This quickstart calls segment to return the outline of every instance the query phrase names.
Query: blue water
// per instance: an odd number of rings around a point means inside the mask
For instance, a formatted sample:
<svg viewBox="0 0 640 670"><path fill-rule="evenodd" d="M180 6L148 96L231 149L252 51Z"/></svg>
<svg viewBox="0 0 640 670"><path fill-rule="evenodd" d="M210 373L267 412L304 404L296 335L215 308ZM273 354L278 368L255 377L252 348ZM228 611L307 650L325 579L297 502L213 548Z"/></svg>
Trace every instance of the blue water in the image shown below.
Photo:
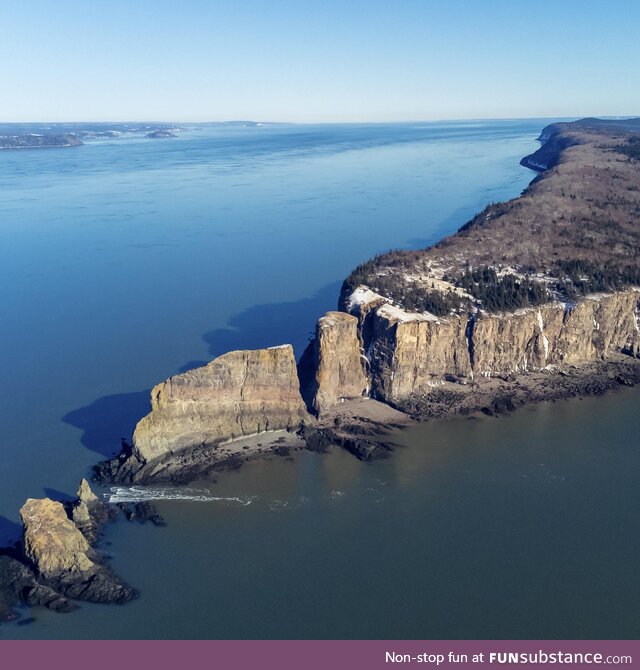
<svg viewBox="0 0 640 670"><path fill-rule="evenodd" d="M147 409L149 388L160 380L230 350L291 342L300 355L320 314L335 307L341 281L356 264L388 248L425 246L452 232L486 204L516 196L535 175L517 162L538 146L534 139L549 119L466 123L232 127L197 126L167 141L130 137L89 142L75 149L0 152L0 347L4 377L1 399L0 536L16 536L17 511L27 496L69 496L94 463L114 453ZM1 637L596 637L638 633L631 597L639 591L629 564L632 519L624 514L615 528L598 515L598 496L608 496L617 512L637 502L636 488L625 476L612 487L613 472L597 406L611 419L616 455L628 470L638 460L633 446L638 394L621 394L596 404L566 403L562 412L536 407L507 419L419 428L403 437L408 446L388 463L365 466L346 454L305 454L295 462L255 463L195 492L224 501L165 500L158 505L170 524L164 529L117 524L106 534L115 568L142 591L142 599L124 607L84 606L80 613L64 616L33 609L33 625L2 627ZM607 550L572 580L552 557L557 547L563 566L581 551L593 551L593 518L604 526ZM616 618L601 602L611 584L602 578L591 592L599 566L623 556L615 586L624 602ZM536 513L551 520L558 505L570 516L546 538L534 522ZM570 486L561 486L575 471L590 436L584 468ZM478 520L490 526L485 545L478 538ZM570 614L581 593L580 616ZM515 510L525 515L519 534ZM542 597L561 589L560 601Z"/></svg>
<svg viewBox="0 0 640 670"><path fill-rule="evenodd" d="M256 128L194 127L177 139L158 140L130 137L91 142L74 149L0 152L0 348L3 365L0 434L3 455L0 513L12 521L26 496L40 496L49 489L72 494L80 476L98 460L118 449L148 405L148 389L163 378L231 349L254 348L291 341L300 355L319 315L336 304L340 282L357 263L388 248L426 245L454 230L484 204L516 195L533 175L517 164L520 157L536 147L535 139L545 120L499 122L378 125L269 126Z"/></svg>

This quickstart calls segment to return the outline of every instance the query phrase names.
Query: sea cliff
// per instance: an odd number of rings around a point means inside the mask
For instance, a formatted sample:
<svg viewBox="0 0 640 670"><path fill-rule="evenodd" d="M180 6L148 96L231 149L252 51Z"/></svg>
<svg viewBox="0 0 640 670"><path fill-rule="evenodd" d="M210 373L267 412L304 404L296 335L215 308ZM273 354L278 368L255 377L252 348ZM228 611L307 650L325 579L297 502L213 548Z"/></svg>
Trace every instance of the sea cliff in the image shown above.
<svg viewBox="0 0 640 670"><path fill-rule="evenodd" d="M633 153L640 130L640 121L606 122L588 119L573 123L554 124L541 132L542 148L522 161L540 173L518 199L491 205L453 235L424 250L391 252L361 264L344 282L337 310L320 317L314 338L296 366L292 347L231 352L200 368L171 378L152 389L150 413L137 424L132 443L117 459L98 465L95 476L104 481L186 481L228 461L275 450L285 442L315 448L337 443L364 459L386 455L394 446L379 437L385 426L408 420L479 411L492 415L527 402L596 393L640 381L640 260L640 164ZM270 446L253 438L269 431L285 431Z"/></svg>

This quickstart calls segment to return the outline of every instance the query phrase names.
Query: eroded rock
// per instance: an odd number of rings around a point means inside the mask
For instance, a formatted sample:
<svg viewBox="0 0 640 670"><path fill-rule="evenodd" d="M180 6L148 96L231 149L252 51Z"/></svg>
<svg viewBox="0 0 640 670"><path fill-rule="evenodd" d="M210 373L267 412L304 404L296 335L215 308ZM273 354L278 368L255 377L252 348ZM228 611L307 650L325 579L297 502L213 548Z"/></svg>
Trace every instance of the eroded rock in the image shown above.
<svg viewBox="0 0 640 670"><path fill-rule="evenodd" d="M345 399L359 398L368 394L369 382L367 372L368 363L361 345L358 332L358 318L343 312L328 312L318 320L314 345L315 386L313 400L313 408L320 415Z"/></svg>
<svg viewBox="0 0 640 670"><path fill-rule="evenodd" d="M265 349L230 352L213 360L209 364L172 377L153 388L151 395L151 412L137 424L133 437L133 445L112 461L99 465L95 475L101 480L135 481L180 481L180 470L201 474L217 462L232 459L232 449L224 447L227 443L264 432L281 430L296 431L309 416L301 395L293 349L289 344Z"/></svg>
<svg viewBox="0 0 640 670"><path fill-rule="evenodd" d="M64 506L58 502L45 498L43 499L28 499L21 509L20 514L24 527L24 550L25 556L44 585L63 595L73 598L95 602L125 602L134 598L137 594L135 590L128 586L101 563L100 556L90 545L86 538L66 513Z"/></svg>
<svg viewBox="0 0 640 670"><path fill-rule="evenodd" d="M69 508L69 516L91 545L97 540L99 528L104 522L113 517L112 513L98 498L94 493L86 479L82 479L80 486L77 493L77 500L72 503Z"/></svg>
<svg viewBox="0 0 640 670"><path fill-rule="evenodd" d="M637 323L639 292L633 288L615 293L590 295L571 305L555 302L510 313L459 315L438 318L428 315L407 312L387 304L374 308L367 317L371 331L369 350L372 396L394 404L417 393L427 392L441 385L446 379L480 380L540 371L553 366L585 365L597 361L604 361L622 352L637 356L640 340Z"/></svg>

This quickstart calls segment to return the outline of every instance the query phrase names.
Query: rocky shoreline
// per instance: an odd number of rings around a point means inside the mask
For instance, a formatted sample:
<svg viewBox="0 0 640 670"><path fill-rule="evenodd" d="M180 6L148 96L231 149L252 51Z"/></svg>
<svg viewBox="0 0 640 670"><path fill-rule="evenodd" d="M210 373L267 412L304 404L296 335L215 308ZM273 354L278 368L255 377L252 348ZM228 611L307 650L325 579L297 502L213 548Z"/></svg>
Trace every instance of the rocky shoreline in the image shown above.
<svg viewBox="0 0 640 670"><path fill-rule="evenodd" d="M103 504L93 492L87 481L82 479L76 499L63 503L47 498L27 500L19 512L23 526L23 539L13 546L0 550L0 621L8 621L19 618L17 606L42 606L57 612L66 613L79 608L75 601L122 604L138 597L138 592L127 584L106 565L105 558L97 547L102 527L108 521L114 520L118 511L116 507ZM152 520L158 522L151 511ZM125 515L131 510L125 509Z"/></svg>
<svg viewBox="0 0 640 670"><path fill-rule="evenodd" d="M640 165L624 152L629 133L640 133L640 122L602 122L587 120L573 124L553 124L541 133L542 148L521 162L541 173L518 199L490 206L452 236L427 250L388 253L360 266L344 282L337 309L320 317L313 340L297 362L291 345L225 353L204 366L171 377L152 388L150 413L138 422L132 438L115 458L96 464L93 475L98 483L188 483L256 457L288 456L291 450L323 451L338 445L363 461L388 457L395 447L390 432L413 422L480 413L494 417L528 403L599 394L640 383L640 232L635 224L640 206ZM17 603L38 604L63 612L75 608L73 600L124 603L138 594L111 572L95 547L102 526L115 512L97 499L84 479L75 502L66 506L48 499L27 501L20 512L24 527L24 543L0 555L0 619L12 618ZM151 510L124 509L127 519L149 516L154 523L161 523ZM602 265L594 262L593 247L606 256Z"/></svg>
<svg viewBox="0 0 640 670"><path fill-rule="evenodd" d="M532 240L506 240L501 248L504 259L516 252L531 266L531 245L555 259L564 243L564 253L586 273L590 270L578 240L568 252L565 235L548 229L570 219L564 227L572 236L581 222L574 217L591 191L565 199L565 189L578 191L577 180L600 175L625 193L623 216L640 205L631 194L639 173L637 165L618 156L618 174L612 175L611 157L630 132L640 131L638 121L604 122L588 119L570 124L554 124L541 132L542 147L522 162L542 172L519 198L490 208L451 237L424 251L395 253L360 266L344 283L338 309L319 318L314 339L297 363L290 345L224 354L207 365L173 377L153 388L150 413L138 423L131 442L117 458L97 465L94 476L100 482L185 483L220 468L233 467L244 460L273 452L285 443L295 448L323 449L334 443L364 460L387 456L394 446L383 438L390 427L452 415L473 413L498 414L530 402L598 394L621 385L630 386L640 382L640 288L632 283L639 273L625 265L619 276L632 280L602 279L603 271L593 272L600 283L583 289L583 295L565 296L576 284L559 274L556 266L527 271L510 259L485 268L479 279L470 271L472 259L497 246L492 231L503 235L507 225L540 231ZM555 205L554 225L548 220L547 205L561 190L563 199ZM637 231L632 226L630 248L635 259L638 246ZM619 208L623 197L610 190L607 197ZM276 443L269 440L270 431L285 431ZM520 211L541 221L516 218ZM480 293L473 295L474 281L480 281ZM456 284L456 272L467 282Z"/></svg>

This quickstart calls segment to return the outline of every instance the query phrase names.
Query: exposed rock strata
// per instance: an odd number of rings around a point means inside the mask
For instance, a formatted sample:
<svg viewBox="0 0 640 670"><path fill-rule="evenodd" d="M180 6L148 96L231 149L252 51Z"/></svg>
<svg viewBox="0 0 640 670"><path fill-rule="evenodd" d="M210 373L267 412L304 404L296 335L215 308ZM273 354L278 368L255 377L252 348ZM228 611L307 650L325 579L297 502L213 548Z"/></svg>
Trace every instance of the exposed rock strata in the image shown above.
<svg viewBox="0 0 640 670"><path fill-rule="evenodd" d="M615 293L591 295L571 305L555 302L506 314L488 314L481 312L437 318L430 315L410 313L384 303L367 312L366 321L371 333L368 354L370 361L370 380L373 396L387 402L394 402L439 386L446 380L469 381L541 370L550 366L576 365L605 360L615 354L626 353L637 356L640 349L640 335L638 329L638 307L640 292L634 288Z"/></svg>
<svg viewBox="0 0 640 670"><path fill-rule="evenodd" d="M96 475L103 480L138 481L178 479L181 466L188 470L203 462L211 464L229 459L234 448L222 448L228 443L260 433L283 430L295 432L309 416L302 398L293 350L290 344L266 349L230 352L213 360L209 364L172 377L154 387L151 393L151 412L137 424L133 437L133 445L116 459L99 467Z"/></svg>
<svg viewBox="0 0 640 670"><path fill-rule="evenodd" d="M69 517L61 503L46 499L28 499L21 509L20 514L24 527L24 554L43 583L58 593L77 599L103 603L108 602L121 603L136 597L136 592L122 581L102 564L99 554L92 548L85 537Z"/></svg>
<svg viewBox="0 0 640 670"><path fill-rule="evenodd" d="M479 412L492 416L510 412L526 404L544 401L550 402L573 397L595 396L627 386L640 384L640 360L618 354L607 360L576 366L557 367L500 378L485 379L481 382L464 385L445 381L427 390L419 390L393 402L394 406L414 419L422 421Z"/></svg>
<svg viewBox="0 0 640 670"><path fill-rule="evenodd" d="M299 368L305 400L318 421L305 414L291 348L229 353L204 367L169 379L152 391L152 412L137 425L133 442L118 458L97 467L98 478L122 481L183 481L261 451L232 441L276 428L299 432L310 448L322 448L329 442L339 443L363 459L383 454L388 450L376 437L381 422L338 414L344 405L351 407L365 394L420 419L479 410L494 415L524 402L594 393L638 381L640 342L640 236L637 223L640 177L634 150L640 119L616 122L587 119L577 123L554 124L542 132L543 147L522 163L542 172L517 199L490 205L454 234L426 250L388 252L360 265L344 282L337 312L330 312L319 320L314 341L303 354Z"/></svg>
<svg viewBox="0 0 640 670"><path fill-rule="evenodd" d="M357 318L342 312L329 312L318 320L315 339L313 343L314 354L315 388L313 407L318 414L325 412L343 400L362 397L368 395L369 385L367 371L368 363L359 339Z"/></svg>

